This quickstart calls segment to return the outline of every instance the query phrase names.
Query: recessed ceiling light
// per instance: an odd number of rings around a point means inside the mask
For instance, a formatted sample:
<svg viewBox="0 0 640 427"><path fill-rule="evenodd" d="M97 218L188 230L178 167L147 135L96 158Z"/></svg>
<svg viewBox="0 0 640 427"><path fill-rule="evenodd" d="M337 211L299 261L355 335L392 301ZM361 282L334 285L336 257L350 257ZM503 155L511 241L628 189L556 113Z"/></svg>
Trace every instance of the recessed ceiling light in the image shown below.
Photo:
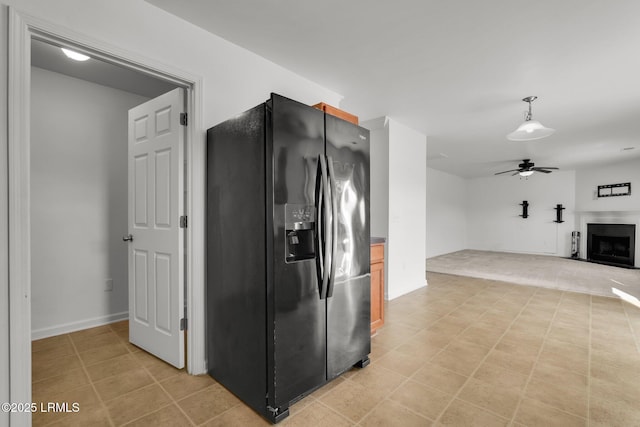
<svg viewBox="0 0 640 427"><path fill-rule="evenodd" d="M61 49L66 56L71 59L78 61L86 61L91 58L90 57L86 55L65 48L61 48Z"/></svg>
<svg viewBox="0 0 640 427"><path fill-rule="evenodd" d="M625 147L624 149L623 147L621 151L627 151L635 149L635 147Z"/></svg>

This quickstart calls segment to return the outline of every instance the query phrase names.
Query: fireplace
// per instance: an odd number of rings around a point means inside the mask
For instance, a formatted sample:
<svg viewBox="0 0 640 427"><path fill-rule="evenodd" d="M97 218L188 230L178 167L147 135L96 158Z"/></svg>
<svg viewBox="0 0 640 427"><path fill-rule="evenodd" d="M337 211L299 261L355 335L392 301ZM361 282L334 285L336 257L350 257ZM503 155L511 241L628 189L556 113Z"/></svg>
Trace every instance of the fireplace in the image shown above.
<svg viewBox="0 0 640 427"><path fill-rule="evenodd" d="M634 267L635 263L635 230L636 226L633 224L615 224L589 223L587 226L587 258L589 261L617 266L628 267Z"/></svg>

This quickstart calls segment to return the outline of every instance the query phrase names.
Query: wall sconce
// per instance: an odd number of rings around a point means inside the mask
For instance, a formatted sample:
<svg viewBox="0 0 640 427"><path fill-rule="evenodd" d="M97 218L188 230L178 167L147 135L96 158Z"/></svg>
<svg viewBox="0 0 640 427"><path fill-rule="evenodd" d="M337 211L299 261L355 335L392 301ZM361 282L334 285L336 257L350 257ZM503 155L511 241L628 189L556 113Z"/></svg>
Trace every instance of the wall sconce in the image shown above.
<svg viewBox="0 0 640 427"><path fill-rule="evenodd" d="M556 220L553 222L557 223L561 223L565 222L562 220L562 212L565 208L561 205L563 204L557 204L555 208L554 208L556 211Z"/></svg>
<svg viewBox="0 0 640 427"><path fill-rule="evenodd" d="M528 208L529 204L528 201L524 200L520 206L522 206L522 213L520 216L523 218L527 218L528 216Z"/></svg>

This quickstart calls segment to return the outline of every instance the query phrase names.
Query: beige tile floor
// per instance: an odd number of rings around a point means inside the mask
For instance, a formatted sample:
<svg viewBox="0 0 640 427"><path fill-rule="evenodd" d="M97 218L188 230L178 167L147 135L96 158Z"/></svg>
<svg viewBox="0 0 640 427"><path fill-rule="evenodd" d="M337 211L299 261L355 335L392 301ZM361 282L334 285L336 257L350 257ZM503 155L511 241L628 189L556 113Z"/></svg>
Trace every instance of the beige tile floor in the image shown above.
<svg viewBox="0 0 640 427"><path fill-rule="evenodd" d="M640 309L616 299L433 273L428 274L429 286L389 302L384 327L372 340L372 364L362 370L352 370L291 407L291 415L279 425L289 426L520 426L640 426ZM90 426L254 426L269 425L208 376L189 376L127 343L127 322L122 322L33 342L33 401L79 402L80 413L35 413L33 425Z"/></svg>

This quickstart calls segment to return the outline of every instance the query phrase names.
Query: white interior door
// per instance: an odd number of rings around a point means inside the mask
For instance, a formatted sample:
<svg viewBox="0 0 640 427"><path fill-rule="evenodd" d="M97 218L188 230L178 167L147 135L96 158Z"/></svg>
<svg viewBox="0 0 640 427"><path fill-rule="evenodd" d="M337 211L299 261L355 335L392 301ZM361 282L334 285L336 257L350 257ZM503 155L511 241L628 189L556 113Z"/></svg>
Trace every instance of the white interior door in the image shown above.
<svg viewBox="0 0 640 427"><path fill-rule="evenodd" d="M184 204L183 159L184 128L181 124L180 115L184 110L184 90L179 88L129 110L128 164L129 290L129 341L180 369L184 366L184 334L180 322L184 315L184 271L183 244L184 234L180 222Z"/></svg>

